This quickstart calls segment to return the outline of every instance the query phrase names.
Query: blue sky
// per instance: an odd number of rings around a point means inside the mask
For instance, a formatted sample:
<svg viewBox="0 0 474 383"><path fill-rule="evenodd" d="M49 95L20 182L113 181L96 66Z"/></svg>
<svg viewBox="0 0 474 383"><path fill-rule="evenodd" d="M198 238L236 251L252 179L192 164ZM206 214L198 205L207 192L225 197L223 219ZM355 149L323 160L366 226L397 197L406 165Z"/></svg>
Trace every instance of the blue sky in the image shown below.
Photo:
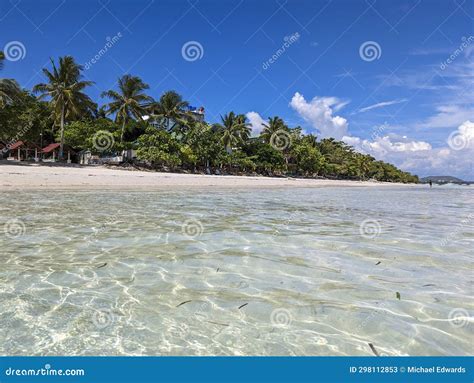
<svg viewBox="0 0 474 383"><path fill-rule="evenodd" d="M173 89L181 93L193 105L206 107L206 118L212 123L229 110L248 115L257 133L262 119L279 114L291 126L301 125L305 131L342 139L363 151L421 175L448 173L473 180L474 120L473 81L474 33L474 2L465 0L412 0L390 1L374 0L274 1L227 0L221 1L142 1L4 0L0 6L0 49L20 43L22 54L6 63L2 76L16 78L22 86L29 88L42 80L41 68L48 65L49 57L72 55L82 64L90 63L83 74L97 84L87 92L100 103L100 92L114 87L118 77L125 73L141 76L150 86L150 94L158 99L162 92ZM187 56L183 48L186 44L197 47L198 57ZM114 35L114 44L104 53L98 53ZM96 54L99 59L90 64Z"/></svg>

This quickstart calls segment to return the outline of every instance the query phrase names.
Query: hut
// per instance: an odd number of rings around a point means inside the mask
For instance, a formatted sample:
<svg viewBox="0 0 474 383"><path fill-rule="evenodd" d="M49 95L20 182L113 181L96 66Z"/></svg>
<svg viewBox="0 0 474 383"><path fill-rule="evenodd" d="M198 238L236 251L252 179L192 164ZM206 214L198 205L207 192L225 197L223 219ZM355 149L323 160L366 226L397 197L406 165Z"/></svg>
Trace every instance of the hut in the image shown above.
<svg viewBox="0 0 474 383"><path fill-rule="evenodd" d="M33 160L38 161L38 153L40 152L41 148L37 145L33 143L24 141L15 141L17 142L7 144L1 149L3 153L8 153L7 160L21 161L28 160Z"/></svg>
<svg viewBox="0 0 474 383"><path fill-rule="evenodd" d="M44 162L55 162L59 159L60 143L52 143L45 147L41 150L42 157ZM71 155L74 155L75 153L72 149L66 146L64 148L64 154L68 153L67 154L67 163L71 163Z"/></svg>

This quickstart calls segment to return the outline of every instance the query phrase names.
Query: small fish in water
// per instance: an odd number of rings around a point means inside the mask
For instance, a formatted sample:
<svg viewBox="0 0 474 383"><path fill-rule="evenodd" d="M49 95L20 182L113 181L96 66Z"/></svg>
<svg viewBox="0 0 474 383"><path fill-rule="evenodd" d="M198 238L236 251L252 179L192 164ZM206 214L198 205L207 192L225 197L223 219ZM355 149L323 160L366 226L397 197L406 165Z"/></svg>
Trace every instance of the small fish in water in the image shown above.
<svg viewBox="0 0 474 383"><path fill-rule="evenodd" d="M380 356L380 355L372 343L368 343L368 344L372 351L376 356Z"/></svg>
<svg viewBox="0 0 474 383"><path fill-rule="evenodd" d="M212 324L213 324L227 327L231 325L223 323L222 323L211 321L205 321Z"/></svg>
<svg viewBox="0 0 474 383"><path fill-rule="evenodd" d="M247 303L243 304L237 308L239 309L239 310L249 304Z"/></svg>
<svg viewBox="0 0 474 383"><path fill-rule="evenodd" d="M375 264L377 265L381 264L381 261L379 261Z"/></svg>
<svg viewBox="0 0 474 383"><path fill-rule="evenodd" d="M97 269L102 268L106 266L107 266L108 263L103 263L103 264L97 267Z"/></svg>
<svg viewBox="0 0 474 383"><path fill-rule="evenodd" d="M192 300L189 300L182 302L175 307L179 307L187 303L192 302Z"/></svg>

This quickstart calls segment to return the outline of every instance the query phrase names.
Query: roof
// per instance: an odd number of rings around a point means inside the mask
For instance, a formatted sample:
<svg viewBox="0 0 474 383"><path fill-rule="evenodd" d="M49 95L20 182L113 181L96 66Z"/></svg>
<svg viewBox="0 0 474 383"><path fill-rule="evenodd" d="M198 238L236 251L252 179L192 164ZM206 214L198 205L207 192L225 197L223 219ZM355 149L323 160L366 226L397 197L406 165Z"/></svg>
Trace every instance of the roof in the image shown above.
<svg viewBox="0 0 474 383"><path fill-rule="evenodd" d="M24 142L22 141L18 141L14 143L9 146L6 146L10 149L8 150L13 150L18 148L19 147L24 145Z"/></svg>
<svg viewBox="0 0 474 383"><path fill-rule="evenodd" d="M42 153L49 153L56 149L60 146L60 143L51 143L53 144L49 144L49 145L42 149Z"/></svg>

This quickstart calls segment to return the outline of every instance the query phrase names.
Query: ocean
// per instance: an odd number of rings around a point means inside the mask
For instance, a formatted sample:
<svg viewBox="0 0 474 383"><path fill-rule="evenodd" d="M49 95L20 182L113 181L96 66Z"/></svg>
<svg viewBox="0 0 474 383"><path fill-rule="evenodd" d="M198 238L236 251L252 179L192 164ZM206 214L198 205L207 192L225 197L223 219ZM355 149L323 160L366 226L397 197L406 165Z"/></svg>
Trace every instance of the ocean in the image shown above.
<svg viewBox="0 0 474 383"><path fill-rule="evenodd" d="M161 191L36 191L0 192L0 308L0 355L374 355L371 344L379 355L472 355L474 342L473 329L474 194L472 187L421 186L242 189L218 188L169 189Z"/></svg>

